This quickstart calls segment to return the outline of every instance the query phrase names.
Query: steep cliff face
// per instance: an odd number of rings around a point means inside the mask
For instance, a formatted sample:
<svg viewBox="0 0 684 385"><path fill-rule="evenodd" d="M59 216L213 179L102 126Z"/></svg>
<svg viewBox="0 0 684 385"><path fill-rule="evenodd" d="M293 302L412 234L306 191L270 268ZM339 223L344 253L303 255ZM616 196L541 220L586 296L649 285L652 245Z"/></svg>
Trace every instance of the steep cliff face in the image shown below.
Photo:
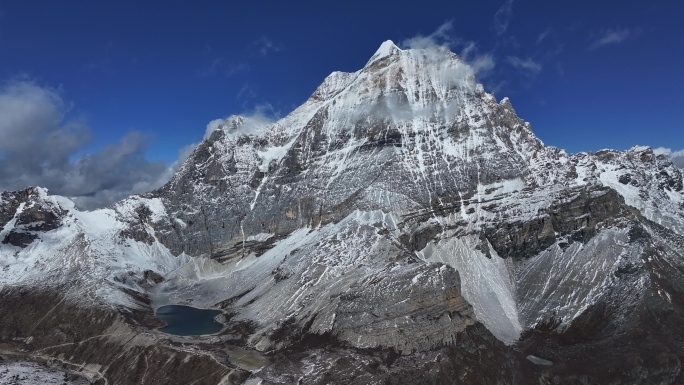
<svg viewBox="0 0 684 385"><path fill-rule="evenodd" d="M60 287L53 306L66 302L87 313L108 307L108 328L116 322L135 324L131 336L147 332L152 304L183 303L224 310L227 329L198 348L218 365L201 382L328 383L351 381L370 383L461 383L587 383L616 381L624 383L671 383L681 380L682 348L668 341L680 338L675 329L682 316L684 201L681 170L647 148L570 155L542 143L516 114L508 98L498 102L476 82L469 66L444 48L405 51L386 41L361 70L353 73L333 72L302 106L272 125L247 117L231 116L201 143L165 187L144 196L134 196L105 209L81 213L65 198L51 196L39 188L2 195L0 203L2 285L21 287L31 297L31 287ZM177 355L179 348L153 333L146 351L116 339L109 348L155 355L159 359ZM237 365L225 356L228 342L269 358L256 368ZM16 326L2 337L43 353L52 340L28 344L33 329ZM63 337L88 341L104 332L86 328ZM108 382L124 378L115 365L99 371ZM634 342L626 360L614 350L627 341ZM70 351L70 362L90 359ZM212 366L201 359L186 368ZM165 365L145 363L162 374Z"/></svg>
<svg viewBox="0 0 684 385"><path fill-rule="evenodd" d="M187 247L187 253L217 255L241 242L243 237L264 233L284 234L298 228L339 221L355 210L389 210L400 215L415 210L439 205L472 196L479 186L516 178L534 184L556 180L555 168L543 173L532 173L536 164L553 160L568 161L563 152L545 147L531 132L528 124L518 118L507 99L499 103L476 83L469 67L452 53L440 48L403 51L387 41L361 71L349 74L332 73L307 102L283 120L269 127L254 127L255 123L236 117L230 118L201 145L172 181L159 192L183 221L191 226L169 230L169 244ZM196 247L179 240L189 238L197 241ZM228 224L226 218L238 219Z"/></svg>

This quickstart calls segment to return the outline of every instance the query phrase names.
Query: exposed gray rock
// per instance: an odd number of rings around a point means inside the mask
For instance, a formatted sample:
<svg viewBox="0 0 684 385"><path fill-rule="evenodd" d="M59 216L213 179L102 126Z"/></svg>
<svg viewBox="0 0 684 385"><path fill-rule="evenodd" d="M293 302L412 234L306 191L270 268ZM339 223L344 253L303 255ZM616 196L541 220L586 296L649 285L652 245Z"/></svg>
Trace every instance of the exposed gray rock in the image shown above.
<svg viewBox="0 0 684 385"><path fill-rule="evenodd" d="M0 223L4 227L10 220L14 219L14 224L7 233L2 241L3 244L9 244L23 248L26 247L39 237L38 233L57 229L63 224L61 220L65 213L61 207L51 204L42 199L39 190L30 187L22 191L3 193L0 199Z"/></svg>
<svg viewBox="0 0 684 385"><path fill-rule="evenodd" d="M522 259L531 257L557 243L561 248L565 248L577 241L585 243L598 233L598 225L608 226L610 222L622 217L633 216L634 211L624 204L624 200L616 191L604 187L594 186L589 188L569 189L566 196L561 198L549 207L543 209L535 219L522 222L505 222L496 227L488 227L485 231L485 236L500 256L505 258L509 257Z"/></svg>

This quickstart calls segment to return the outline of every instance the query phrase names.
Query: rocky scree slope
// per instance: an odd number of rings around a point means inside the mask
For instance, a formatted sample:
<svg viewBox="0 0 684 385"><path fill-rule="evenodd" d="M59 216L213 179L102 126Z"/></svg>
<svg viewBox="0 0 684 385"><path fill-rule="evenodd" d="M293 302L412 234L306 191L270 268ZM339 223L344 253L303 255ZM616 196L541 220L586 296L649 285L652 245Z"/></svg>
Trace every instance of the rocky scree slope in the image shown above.
<svg viewBox="0 0 684 385"><path fill-rule="evenodd" d="M647 148L571 155L543 144L516 114L507 98L499 102L476 82L471 69L447 49L401 50L388 40L357 73L332 73L304 104L280 121L267 125L247 117L231 116L202 142L165 187L148 195L131 197L106 209L81 213L65 198L50 196L42 189L3 194L0 206L2 282L6 290L60 287L60 300L86 312L107 308L141 333L152 324L151 305L180 303L224 308L229 327L211 343L214 348L228 342L259 351L271 358L263 368L250 370L216 359L218 353L206 346L204 358L224 382L325 383L353 380L369 383L497 383L674 383L682 380L681 363L684 356L676 326L682 318L682 242L684 218L681 170ZM2 337L16 343L48 345L27 328ZM85 329L64 339L90 339L103 333ZM170 352L177 348L157 337L148 346ZM627 342L631 347L619 355L615 349ZM88 358L75 355L69 361L87 362ZM163 366L149 365L149 369L163 374ZM115 376L107 370L98 371L100 377ZM112 349L131 349L117 341ZM126 364L142 362L140 353Z"/></svg>

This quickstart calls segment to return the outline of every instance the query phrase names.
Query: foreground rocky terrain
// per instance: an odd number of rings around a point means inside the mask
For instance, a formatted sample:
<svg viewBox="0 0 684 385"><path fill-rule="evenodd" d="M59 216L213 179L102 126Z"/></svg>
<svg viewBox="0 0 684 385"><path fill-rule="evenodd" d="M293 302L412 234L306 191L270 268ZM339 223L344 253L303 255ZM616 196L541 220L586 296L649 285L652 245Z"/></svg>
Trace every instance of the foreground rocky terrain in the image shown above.
<svg viewBox="0 0 684 385"><path fill-rule="evenodd" d="M33 363L7 361L6 363L4 359L0 362L0 384L5 385L48 385L52 384L57 385L67 384L82 385L87 385L91 383L79 376L71 375L69 373Z"/></svg>
<svg viewBox="0 0 684 385"><path fill-rule="evenodd" d="M200 144L167 185L147 195L131 197L103 210L79 211L71 201L38 188L3 193L0 199L0 342L5 350L35 361L51 361L101 384L328 384L333 383L424 384L670 384L683 382L684 336L684 199L681 170L646 147L571 155L542 143L516 114L508 98L498 101L476 82L471 69L447 49L401 50L388 40L357 73L332 73L304 104L278 122L267 125L248 117L231 116ZM170 303L222 309L225 329L212 336L183 337L161 334L153 309Z"/></svg>

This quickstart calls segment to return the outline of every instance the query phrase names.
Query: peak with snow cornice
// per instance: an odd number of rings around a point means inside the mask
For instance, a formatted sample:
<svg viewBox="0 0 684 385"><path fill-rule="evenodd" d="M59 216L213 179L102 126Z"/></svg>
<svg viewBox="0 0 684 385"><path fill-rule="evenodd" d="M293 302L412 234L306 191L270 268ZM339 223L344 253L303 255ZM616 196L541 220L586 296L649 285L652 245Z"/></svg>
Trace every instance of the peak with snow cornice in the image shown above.
<svg viewBox="0 0 684 385"><path fill-rule="evenodd" d="M402 50L394 44L392 40L387 40L383 42L376 52L372 55L370 59L367 63L366 67L374 62L401 52Z"/></svg>

